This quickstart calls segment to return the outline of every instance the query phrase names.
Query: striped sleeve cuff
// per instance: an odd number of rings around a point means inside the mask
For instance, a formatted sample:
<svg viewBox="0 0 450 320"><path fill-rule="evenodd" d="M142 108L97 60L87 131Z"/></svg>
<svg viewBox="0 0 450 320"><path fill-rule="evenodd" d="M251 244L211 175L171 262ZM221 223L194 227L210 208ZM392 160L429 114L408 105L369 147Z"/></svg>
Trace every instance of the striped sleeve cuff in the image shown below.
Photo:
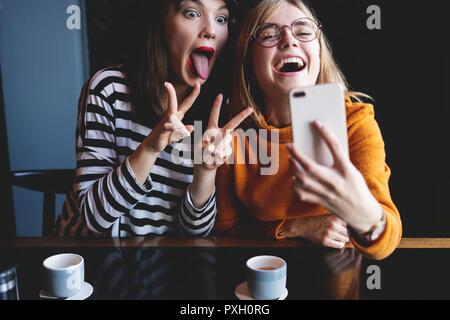
<svg viewBox="0 0 450 320"><path fill-rule="evenodd" d="M188 186L186 194L181 203L180 210L179 224L182 232L185 233L198 236L207 236L211 231L213 227L215 220L217 210L216 207L216 199L215 192L213 193L202 208L196 208L194 205L190 195L190 190Z"/></svg>
<svg viewBox="0 0 450 320"><path fill-rule="evenodd" d="M187 189L186 195L186 199L185 199L188 205L188 207L194 215L198 215L204 213L213 202L215 202L215 190L207 201L205 205L201 208L197 208L193 203L192 199L190 195L190 185Z"/></svg>
<svg viewBox="0 0 450 320"><path fill-rule="evenodd" d="M129 157L125 161L125 165L122 166L123 180L123 185L131 195L137 197L141 197L149 193L152 189L152 183L150 175L148 175L147 180L143 183L141 183L134 173L129 163Z"/></svg>

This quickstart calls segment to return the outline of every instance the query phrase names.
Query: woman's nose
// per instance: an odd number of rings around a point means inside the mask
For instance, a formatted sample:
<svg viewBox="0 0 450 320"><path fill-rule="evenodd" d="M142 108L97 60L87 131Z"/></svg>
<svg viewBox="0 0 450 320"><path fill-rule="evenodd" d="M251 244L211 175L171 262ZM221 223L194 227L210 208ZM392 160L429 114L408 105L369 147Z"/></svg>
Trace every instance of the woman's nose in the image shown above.
<svg viewBox="0 0 450 320"><path fill-rule="evenodd" d="M291 29L286 26L287 27L282 28L281 34L281 38L279 44L279 45L281 49L285 49L291 47L291 46L296 47L300 46L299 45L299 40L295 38L293 34Z"/></svg>
<svg viewBox="0 0 450 320"><path fill-rule="evenodd" d="M214 20L209 18L205 20L203 27L200 33L200 38L211 39L215 39L216 37L216 33L214 24Z"/></svg>

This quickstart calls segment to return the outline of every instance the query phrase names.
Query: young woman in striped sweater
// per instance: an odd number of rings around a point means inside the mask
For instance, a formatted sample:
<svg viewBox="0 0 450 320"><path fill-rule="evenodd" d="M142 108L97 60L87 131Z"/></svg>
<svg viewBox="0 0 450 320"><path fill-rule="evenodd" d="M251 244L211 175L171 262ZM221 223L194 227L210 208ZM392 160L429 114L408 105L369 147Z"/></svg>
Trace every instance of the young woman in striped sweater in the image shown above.
<svg viewBox="0 0 450 320"><path fill-rule="evenodd" d="M255 110L248 127L265 130L268 135L259 135L255 144L237 135L234 146L234 165L225 165L220 168L217 175L218 216L215 229L218 234L265 236L276 238L303 238L320 245L342 249L350 240L361 253L371 258L380 259L392 253L401 239L402 227L399 213L390 196L388 182L391 171L386 164L383 138L374 116L373 105L358 101L354 94L346 90L346 102L349 154L345 154L332 133L319 123L314 123L317 131L327 143L334 157L334 166L328 167L322 166L300 153L292 145L292 131L288 98L289 90L295 87L335 82L347 83L334 60L328 42L311 10L301 0L262 0L247 16L237 41L235 68L230 104L232 110L237 113L244 106L250 106ZM275 174L262 175L264 167L260 161L254 164L242 161L252 155L261 154L261 148L272 152L272 167L279 168ZM278 136L278 141L272 141L268 137Z"/></svg>
<svg viewBox="0 0 450 320"><path fill-rule="evenodd" d="M123 66L109 68L96 73L85 87L80 97L78 121L76 136L77 168L75 181L58 220L56 233L60 236L111 236L115 237L142 236L184 233L203 236L208 234L214 225L216 210L214 181L216 170L226 159L224 155L218 160L207 164L202 161L194 165L192 143L187 138L194 129L193 125L185 125L182 120L197 98L228 38L229 9L225 0L172 0L164 2L161 14L156 14L148 33L145 54L141 63L135 67ZM245 111L223 128L218 127L218 118L223 95L218 95L215 99L208 124L210 135L207 139L213 140L226 129L236 127L251 111ZM209 110L201 109L191 113L190 120L199 119L201 113L209 114ZM202 143L195 143L200 148L204 147Z"/></svg>

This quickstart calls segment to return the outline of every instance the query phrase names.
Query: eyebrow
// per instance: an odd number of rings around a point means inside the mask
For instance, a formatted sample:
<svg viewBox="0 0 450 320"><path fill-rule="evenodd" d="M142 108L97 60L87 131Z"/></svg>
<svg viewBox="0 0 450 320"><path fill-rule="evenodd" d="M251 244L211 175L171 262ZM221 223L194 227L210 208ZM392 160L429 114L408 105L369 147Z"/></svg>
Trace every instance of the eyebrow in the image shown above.
<svg viewBox="0 0 450 320"><path fill-rule="evenodd" d="M310 20L315 21L307 17L299 17L301 18L297 18L293 20L290 24L291 25L296 21L302 19L307 19L309 20L305 20L305 24L310 24ZM279 27L281 26L280 24L272 22L264 22L266 23L261 23L261 25L265 25L267 24L271 25L275 25Z"/></svg>
<svg viewBox="0 0 450 320"><path fill-rule="evenodd" d="M203 1L201 0L183 0L179 3L186 2L193 2L197 4L202 7L204 7ZM227 9L228 11L228 7L226 4L217 9L218 11L223 9Z"/></svg>

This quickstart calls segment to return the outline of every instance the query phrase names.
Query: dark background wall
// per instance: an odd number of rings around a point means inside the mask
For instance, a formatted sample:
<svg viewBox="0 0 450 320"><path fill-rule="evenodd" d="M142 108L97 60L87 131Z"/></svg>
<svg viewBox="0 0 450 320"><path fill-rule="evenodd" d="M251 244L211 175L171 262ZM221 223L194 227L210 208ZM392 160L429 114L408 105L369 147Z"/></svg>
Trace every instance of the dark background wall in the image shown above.
<svg viewBox="0 0 450 320"><path fill-rule="evenodd" d="M10 238L15 236L15 231L16 227L15 220L13 217L14 212L12 206L13 201L12 188L7 178L10 172L10 168L9 157L3 156L0 161L0 176L4 178L0 180L0 193L2 196L0 203L0 239L5 238ZM7 142L6 127L6 123L4 113L4 103L2 86L1 71L0 69L0 150L7 150L8 146Z"/></svg>

